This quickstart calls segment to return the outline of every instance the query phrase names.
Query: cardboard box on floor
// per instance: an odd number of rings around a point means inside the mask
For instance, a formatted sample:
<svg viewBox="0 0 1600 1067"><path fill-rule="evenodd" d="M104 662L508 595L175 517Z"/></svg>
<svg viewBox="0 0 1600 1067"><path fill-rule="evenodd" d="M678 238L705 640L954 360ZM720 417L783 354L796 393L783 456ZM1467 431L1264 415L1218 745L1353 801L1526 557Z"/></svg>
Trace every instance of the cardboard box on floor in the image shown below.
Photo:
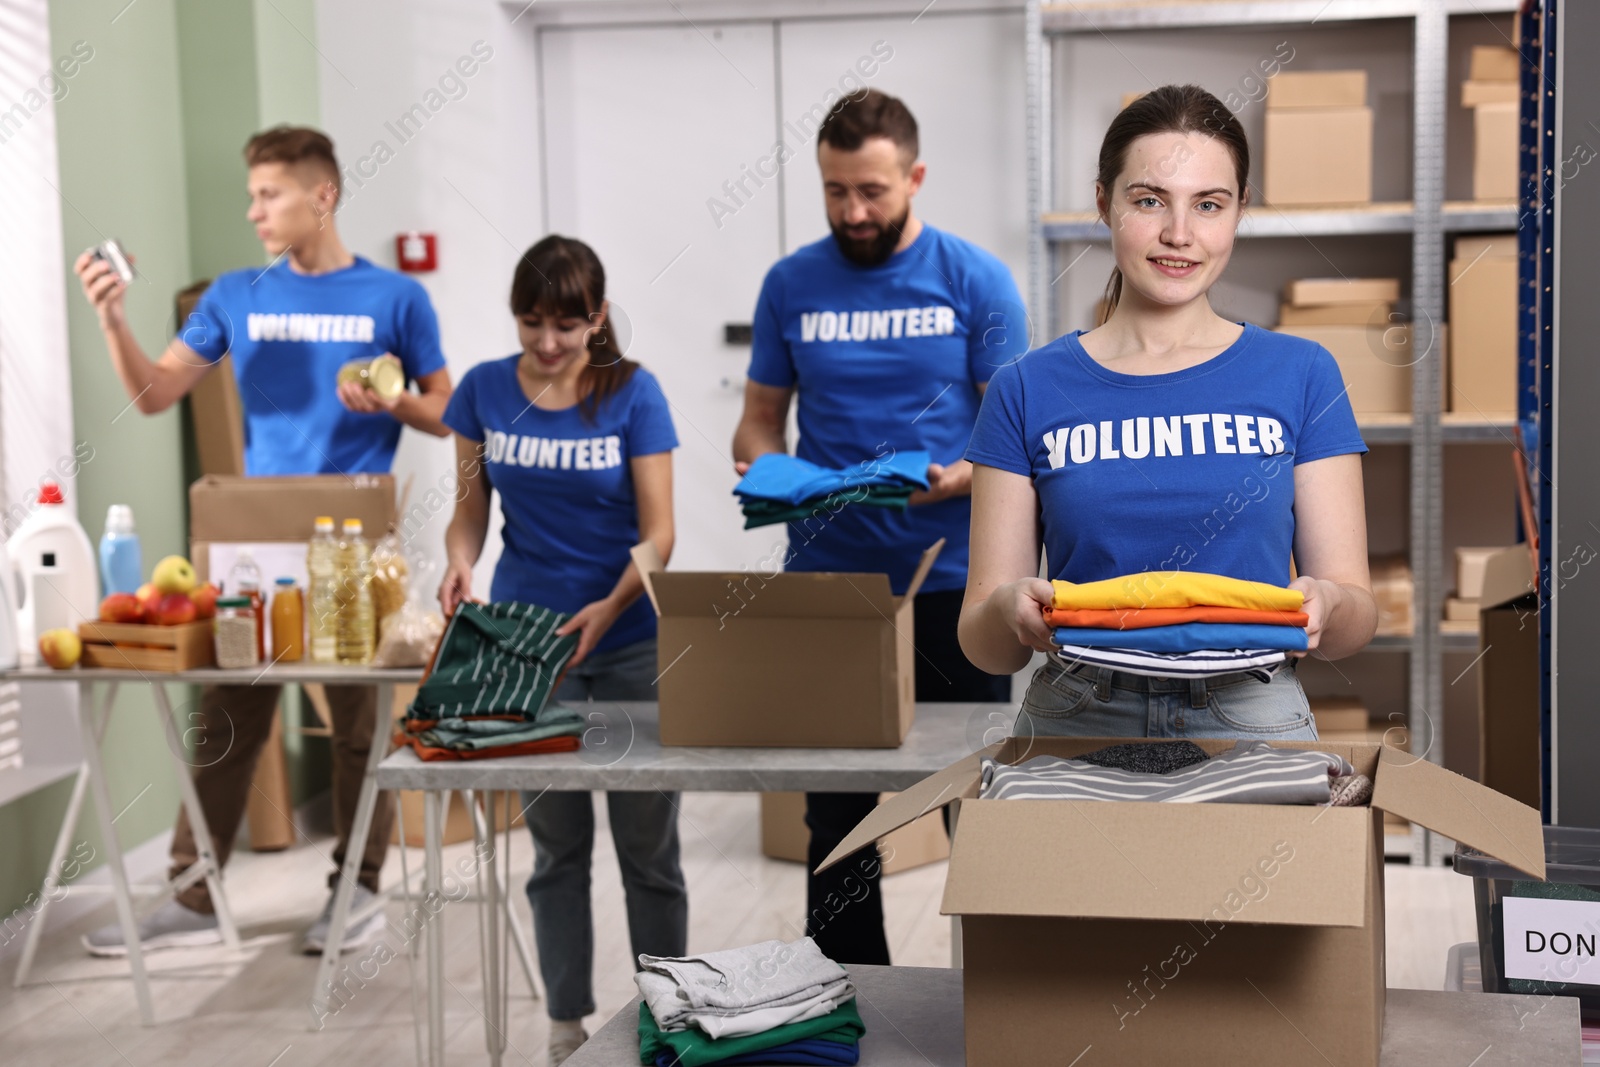
<svg viewBox="0 0 1600 1067"><path fill-rule="evenodd" d="M1480 782L1537 809L1542 799L1539 633L1539 599L1535 590L1533 564L1526 543L1503 549L1486 559L1479 617L1480 648L1484 650L1478 662Z"/></svg>
<svg viewBox="0 0 1600 1067"><path fill-rule="evenodd" d="M805 824L805 794L798 792L761 793L761 852L769 858L804 863L808 861L809 831ZM948 859L949 841L940 813L932 813L895 831L878 843L882 874L893 874ZM880 803L896 794L880 794Z"/></svg>
<svg viewBox="0 0 1600 1067"><path fill-rule="evenodd" d="M1383 813L1390 810L1541 878L1545 869L1539 812L1398 749L1376 744L1276 743L1275 748L1337 752L1375 780L1372 808L977 799L982 756L1012 764L1036 755L1072 756L1127 739L1017 738L978 751L875 808L828 858L830 864L953 799L958 814L941 911L961 918L966 1056L968 1067L1066 1063L1090 1046L1098 1062L1138 1064L1177 1062L1203 1067L1270 1067L1323 1061L1334 1052L1341 1067L1378 1065L1385 1007ZM1229 750L1233 741L1198 741L1211 755Z"/></svg>
<svg viewBox="0 0 1600 1067"><path fill-rule="evenodd" d="M669 572L649 542L633 547L632 554L658 618L660 736L663 745L874 748L898 747L911 727L914 711L913 599L944 543L942 539L924 552L903 596L894 597L886 574Z"/></svg>

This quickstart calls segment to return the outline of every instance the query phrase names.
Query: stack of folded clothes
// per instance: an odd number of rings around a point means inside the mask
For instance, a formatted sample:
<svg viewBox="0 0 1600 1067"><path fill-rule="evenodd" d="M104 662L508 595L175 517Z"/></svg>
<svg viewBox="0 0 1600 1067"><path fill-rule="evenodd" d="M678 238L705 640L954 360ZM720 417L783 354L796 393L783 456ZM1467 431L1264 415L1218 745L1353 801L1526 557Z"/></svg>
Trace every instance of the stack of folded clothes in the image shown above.
<svg viewBox="0 0 1600 1067"><path fill-rule="evenodd" d="M639 956L640 971L634 977L642 995L639 1024L640 1063L657 1067L703 1067L739 1064L796 1064L853 1065L859 1063L859 1041L866 1031L855 1004L855 990L845 969L824 955L809 937L788 943L773 940L741 948L682 958Z"/></svg>
<svg viewBox="0 0 1600 1067"><path fill-rule="evenodd" d="M441 637L428 673L407 712L398 742L411 745L423 760L471 759L577 750L586 723L574 709L549 701L580 639L577 632L559 637L554 632L572 616L534 605L511 602L481 604L467 601L458 606Z"/></svg>
<svg viewBox="0 0 1600 1067"><path fill-rule="evenodd" d="M982 761L980 799L1045 799L1203 803L1295 804L1327 806L1365 806L1371 801L1372 781L1339 755L1325 752L1274 748L1264 741L1239 741L1233 750L1209 758L1196 744L1184 741L1118 745L1074 758L1039 756L1011 766L987 757Z"/></svg>
<svg viewBox="0 0 1600 1067"><path fill-rule="evenodd" d="M909 451L868 459L848 469L830 469L784 453L768 453L757 458L734 489L742 504L746 528L807 519L820 510L834 512L851 503L905 510L912 492L928 488L927 473L931 460L927 451Z"/></svg>
<svg viewBox="0 0 1600 1067"><path fill-rule="evenodd" d="M1104 666L1131 673L1167 677L1204 677L1248 671L1267 681L1291 651L1306 651L1308 616L1302 610L1303 594L1298 590L1218 575L1188 572L1147 572L1082 584L1055 580L1053 605L1044 612L1060 657L1067 662Z"/></svg>

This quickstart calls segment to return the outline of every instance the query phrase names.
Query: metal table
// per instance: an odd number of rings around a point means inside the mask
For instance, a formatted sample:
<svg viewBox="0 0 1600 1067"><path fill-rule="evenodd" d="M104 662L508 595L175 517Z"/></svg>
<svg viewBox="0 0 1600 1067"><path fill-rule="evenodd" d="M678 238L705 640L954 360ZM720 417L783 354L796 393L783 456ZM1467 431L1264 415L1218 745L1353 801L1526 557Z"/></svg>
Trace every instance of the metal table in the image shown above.
<svg viewBox="0 0 1600 1067"><path fill-rule="evenodd" d="M810 791L817 792L874 792L902 790L1010 733L1018 706L1009 704L926 703L917 705L914 726L899 749L862 749L662 747L655 703L603 703L582 706L590 722L578 752L483 760L422 762L410 748L395 752L376 769L379 788L425 791L425 895L441 891L440 796L451 790L641 790L724 792ZM490 906L485 911L486 1038L491 1064L498 1064L505 1049L505 961L496 924L499 920L499 877L490 877L483 888ZM428 923L426 945L428 1064L438 1067L443 1061L442 931L438 923ZM486 839L478 847L491 849L500 823L491 806Z"/></svg>
<svg viewBox="0 0 1600 1067"><path fill-rule="evenodd" d="M116 815L111 803L99 748L121 683L148 683L201 858L178 877L153 888L160 900L205 878L226 947L237 951L239 942L206 820L195 793L166 688L170 684L274 685L287 683L376 686L380 720L374 736L336 898L335 913L313 993L313 1014L324 1005L349 917L349 906L376 800L375 771L389 749L388 715L395 685L417 683L423 674L420 668L381 669L296 663L246 669L207 668L171 673L79 667L65 672L41 667L0 671L0 681L74 683L80 687L78 720L84 754L40 893L41 906L28 931L14 981L20 988L27 980L50 902L58 897L101 887L60 886L58 876L88 788L93 790L118 916L128 948L129 966L141 1019L147 1026L154 1022L147 975L138 940L132 895L114 825ZM104 685L100 701L94 702L96 684Z"/></svg>
<svg viewBox="0 0 1600 1067"><path fill-rule="evenodd" d="M1388 993L1381 1063L1386 1067L1414 1067L1425 1064L1482 1067L1520 1067L1581 1064L1579 1006L1575 999L1390 989ZM858 989L858 1006L866 1027L859 1060L864 1067L964 1067L965 1059L961 971L955 969L857 966L847 968ZM565 1062L568 1067L629 1067L638 1063L638 1001L635 997Z"/></svg>

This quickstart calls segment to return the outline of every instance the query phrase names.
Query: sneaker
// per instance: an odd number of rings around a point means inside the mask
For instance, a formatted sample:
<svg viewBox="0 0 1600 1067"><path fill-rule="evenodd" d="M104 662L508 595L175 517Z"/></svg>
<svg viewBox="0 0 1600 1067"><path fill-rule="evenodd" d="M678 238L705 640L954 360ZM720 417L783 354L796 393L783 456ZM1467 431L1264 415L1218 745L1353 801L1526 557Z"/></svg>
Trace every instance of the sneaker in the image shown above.
<svg viewBox="0 0 1600 1067"><path fill-rule="evenodd" d="M222 939L216 915L193 911L174 900L167 902L138 923L140 950L146 953L166 948L204 946L221 943ZM85 935L81 940L87 951L96 957L125 957L128 951L121 924L114 922Z"/></svg>
<svg viewBox="0 0 1600 1067"><path fill-rule="evenodd" d="M580 1020L551 1020L551 1029L547 1049L547 1059L549 1067L558 1067L578 1050L589 1036L584 1029Z"/></svg>
<svg viewBox="0 0 1600 1067"><path fill-rule="evenodd" d="M380 937L387 930L387 918L381 908L362 921L347 925L340 947L341 955L363 947ZM301 951L308 955L320 955L325 948L335 906L336 890L330 890L329 898L321 914L305 935ZM349 907L349 916L355 916L375 899L376 893L357 883L352 894Z"/></svg>

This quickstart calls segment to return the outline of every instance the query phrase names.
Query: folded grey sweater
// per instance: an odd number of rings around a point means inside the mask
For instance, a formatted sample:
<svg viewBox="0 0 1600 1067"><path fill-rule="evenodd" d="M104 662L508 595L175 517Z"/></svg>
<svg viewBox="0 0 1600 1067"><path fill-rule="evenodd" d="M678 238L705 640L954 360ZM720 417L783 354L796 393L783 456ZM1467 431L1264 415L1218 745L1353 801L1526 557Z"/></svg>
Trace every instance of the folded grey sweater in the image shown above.
<svg viewBox="0 0 1600 1067"><path fill-rule="evenodd" d="M1054 756L1038 756L1011 767L988 757L983 760L980 799L1047 799L1278 804L1329 804L1332 778L1354 774L1354 768L1340 756L1323 752L1276 749L1263 741L1239 741L1234 750L1164 775L1132 772Z"/></svg>
<svg viewBox="0 0 1600 1067"><path fill-rule="evenodd" d="M809 936L790 943L772 940L740 948L681 958L665 958L641 954L635 982L662 1031L681 1031L692 1025L715 1038L764 1031L779 1025L820 1017L854 997L855 990L845 969L822 953Z"/></svg>

